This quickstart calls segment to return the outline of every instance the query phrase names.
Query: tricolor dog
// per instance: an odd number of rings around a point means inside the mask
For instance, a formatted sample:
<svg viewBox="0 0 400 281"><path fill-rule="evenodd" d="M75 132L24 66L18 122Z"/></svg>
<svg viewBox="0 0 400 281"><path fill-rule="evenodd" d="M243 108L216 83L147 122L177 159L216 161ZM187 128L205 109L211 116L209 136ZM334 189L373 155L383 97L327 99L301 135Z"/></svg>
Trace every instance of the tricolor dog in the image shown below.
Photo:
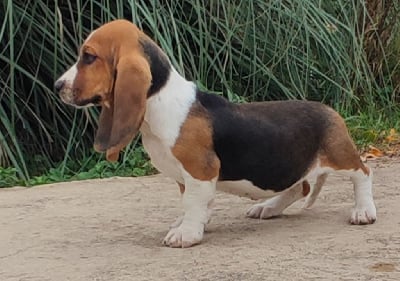
<svg viewBox="0 0 400 281"><path fill-rule="evenodd" d="M354 184L355 204L350 217L350 224L370 224L376 220L376 211L372 194L372 170L363 164L343 120L334 110L320 103L303 101L283 101L234 104L219 96L200 91L193 82L187 81L176 71L163 51L135 25L125 20L117 20L102 26L90 34L80 49L78 61L55 82L55 88L65 103L78 107L85 107L94 105L102 107L94 145L96 151L105 152L108 160L117 161L120 152L141 130L143 146L150 156L153 166L179 184L185 214L176 220L163 241L165 245L173 247L188 247L201 242L205 226L209 221L216 189L254 199L270 198L249 208L248 217L264 219L280 215L289 205L306 196L305 207L310 207L314 202L329 173L338 173L348 176Z"/></svg>

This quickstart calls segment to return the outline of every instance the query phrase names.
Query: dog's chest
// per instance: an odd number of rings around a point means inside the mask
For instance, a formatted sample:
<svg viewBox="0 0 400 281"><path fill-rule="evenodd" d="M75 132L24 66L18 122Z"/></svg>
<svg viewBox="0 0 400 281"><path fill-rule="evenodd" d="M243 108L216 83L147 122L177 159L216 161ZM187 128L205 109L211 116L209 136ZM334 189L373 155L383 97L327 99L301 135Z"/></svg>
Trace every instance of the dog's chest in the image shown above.
<svg viewBox="0 0 400 281"><path fill-rule="evenodd" d="M196 93L196 89L193 83L188 82L178 75L175 71L171 71L168 82L161 90L158 94L148 98L146 105L146 111L141 128L143 145L150 157L153 165L161 172L167 176L172 178L179 182L183 183L182 174L183 166L174 156L171 151L179 135L181 126L185 121L192 105L195 100Z"/></svg>
<svg viewBox="0 0 400 281"><path fill-rule="evenodd" d="M146 151L149 155L151 160L152 165L165 175L174 179L179 182L183 182L181 173L181 169L182 165L174 156L171 151L171 148L163 142L160 138L156 136L151 132L146 124L144 124L141 129L142 135L142 142L144 147Z"/></svg>

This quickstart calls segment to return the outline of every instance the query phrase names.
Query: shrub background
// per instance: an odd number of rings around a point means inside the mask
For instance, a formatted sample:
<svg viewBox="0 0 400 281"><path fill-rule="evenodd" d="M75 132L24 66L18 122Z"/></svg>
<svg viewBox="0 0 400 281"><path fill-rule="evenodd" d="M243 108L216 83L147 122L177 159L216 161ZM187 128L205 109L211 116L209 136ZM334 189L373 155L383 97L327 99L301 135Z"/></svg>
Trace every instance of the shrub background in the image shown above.
<svg viewBox="0 0 400 281"><path fill-rule="evenodd" d="M91 30L112 19L125 18L136 23L162 47L178 70L201 87L225 96L234 101L255 101L281 99L304 99L321 101L334 107L351 120L378 122L398 124L398 106L400 87L400 30L399 26L400 4L396 1L370 0L366 1L330 0L326 1L268 0L230 0L116 1L108 0L46 1L0 0L0 166L12 166L18 178L26 182L33 176L44 172L57 165L61 177L67 173L76 173L84 167L92 167L104 159L95 155L92 149L93 138L96 127L97 109L76 110L63 104L53 92L53 82L74 62L79 46ZM136 141L124 151L120 165L127 165L140 144Z"/></svg>

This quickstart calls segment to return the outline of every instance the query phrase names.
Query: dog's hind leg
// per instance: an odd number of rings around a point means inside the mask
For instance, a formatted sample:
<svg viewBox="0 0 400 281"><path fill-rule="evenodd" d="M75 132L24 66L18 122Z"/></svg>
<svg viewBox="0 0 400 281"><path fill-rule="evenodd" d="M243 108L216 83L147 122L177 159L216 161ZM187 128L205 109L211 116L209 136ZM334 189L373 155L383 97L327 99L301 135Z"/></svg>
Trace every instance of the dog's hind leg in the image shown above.
<svg viewBox="0 0 400 281"><path fill-rule="evenodd" d="M353 183L354 187L355 205L353 208L350 220L350 224L370 224L376 222L376 208L373 200L372 189L372 170L365 166L364 165L364 169L356 170L351 172L350 177Z"/></svg>
<svg viewBox="0 0 400 281"><path fill-rule="evenodd" d="M253 218L265 219L270 218L281 215L284 210L291 205L296 201L307 196L310 191L310 186L307 181L303 181L298 183L292 187L284 191L280 194L265 201L254 205L247 211L247 216Z"/></svg>
<svg viewBox="0 0 400 281"><path fill-rule="evenodd" d="M305 209L311 208L311 207L315 202L327 178L328 174L329 173L323 173L317 177L316 181L311 191L307 197L303 207Z"/></svg>
<svg viewBox="0 0 400 281"><path fill-rule="evenodd" d="M343 119L340 118L338 114L334 114L332 124L323 145L323 152L320 156L320 164L322 168L328 168L332 172L340 174L345 176L349 176L354 186L354 193L355 205L352 211L350 219L350 224L367 224L374 223L376 219L376 209L373 198L372 191L372 181L373 175L372 170L363 163L360 159L359 154L353 142L348 133L345 125Z"/></svg>

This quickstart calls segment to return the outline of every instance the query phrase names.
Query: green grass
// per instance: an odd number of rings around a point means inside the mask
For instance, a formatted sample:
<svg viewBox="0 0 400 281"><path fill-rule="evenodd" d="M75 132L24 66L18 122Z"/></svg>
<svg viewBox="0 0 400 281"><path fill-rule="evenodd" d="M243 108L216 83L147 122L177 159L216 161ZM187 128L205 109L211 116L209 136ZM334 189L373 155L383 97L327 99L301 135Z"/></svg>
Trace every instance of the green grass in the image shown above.
<svg viewBox="0 0 400 281"><path fill-rule="evenodd" d="M0 165L3 173L28 186L40 175L67 180L82 172L81 166L70 163L80 163L90 171L100 160L93 153L92 147L98 109L76 110L62 103L53 92L53 84L56 78L74 62L80 44L91 30L112 19L125 18L134 22L155 40L167 54L176 68L187 78L195 81L204 89L220 93L234 101L252 101L286 99L300 99L317 100L333 106L348 119L351 131L360 145L377 140L366 132L387 130L398 125L399 114L400 72L398 55L400 51L400 5L393 4L386 18L378 11L374 18L367 14L367 4L377 0L360 1L334 0L329 1L265 0L179 0L174 1L134 0L37 1L3 0L0 4L0 107ZM134 142L122 155L116 173L129 166L141 144ZM371 22L383 22L381 29L370 29ZM376 52L372 62L369 55L371 50ZM381 40L386 31L389 39ZM87 159L97 159L94 163Z"/></svg>
<svg viewBox="0 0 400 281"><path fill-rule="evenodd" d="M74 161L60 162L53 168L39 172L40 175L31 177L28 181L22 180L18 175L17 169L13 167L0 168L0 187L25 186L30 186L76 180L82 180L100 178L107 178L117 176L128 177L132 177L148 175L156 173L156 169L152 166L147 155L141 146L134 146L133 151L129 152L130 157L124 161L115 163L111 163L105 160L104 156L93 151L88 157L80 161ZM345 118L347 124L356 144L360 150L367 149L369 145L373 144L377 146L383 145L385 137L387 137L392 128L400 133L400 120L397 115L389 118L382 114L373 116L369 114L360 113L359 115L353 115Z"/></svg>
<svg viewBox="0 0 400 281"><path fill-rule="evenodd" d="M105 160L104 157L93 151L93 154L81 161L69 161L66 163L61 162L54 167L41 173L40 175L31 177L28 181L24 181L18 176L17 169L13 167L3 168L0 167L0 186L5 187L10 187L19 185L26 186L30 186L76 180L83 180L99 178L107 178L116 176L127 177L133 177L153 174L157 171L152 166L142 147L138 146L132 153L130 159L120 163L111 163Z"/></svg>
<svg viewBox="0 0 400 281"><path fill-rule="evenodd" d="M384 148L388 146L388 144L385 144L385 139L389 134L391 129L393 129L397 132L400 132L400 125L399 112L393 112L393 115L374 113L376 114L364 113L361 112L357 115L353 115L345 118L347 124L350 132L356 144L360 151L365 150L371 145L378 146Z"/></svg>

